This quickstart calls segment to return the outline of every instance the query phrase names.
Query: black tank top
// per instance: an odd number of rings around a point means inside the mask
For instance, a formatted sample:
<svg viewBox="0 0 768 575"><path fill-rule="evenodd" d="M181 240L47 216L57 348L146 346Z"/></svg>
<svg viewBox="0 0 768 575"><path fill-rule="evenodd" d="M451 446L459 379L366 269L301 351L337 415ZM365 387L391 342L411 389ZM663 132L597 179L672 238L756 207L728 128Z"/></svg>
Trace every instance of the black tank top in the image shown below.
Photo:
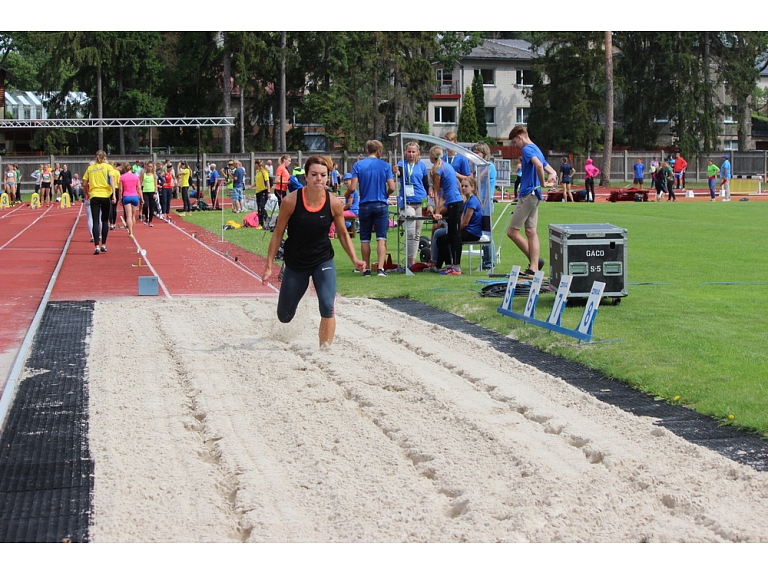
<svg viewBox="0 0 768 575"><path fill-rule="evenodd" d="M290 268L297 271L307 271L335 257L329 235L330 226L333 222L330 194L326 191L324 204L317 212L307 211L304 200L304 188L297 190L297 202L294 211L289 220L287 227L288 236L284 248L284 262Z"/></svg>

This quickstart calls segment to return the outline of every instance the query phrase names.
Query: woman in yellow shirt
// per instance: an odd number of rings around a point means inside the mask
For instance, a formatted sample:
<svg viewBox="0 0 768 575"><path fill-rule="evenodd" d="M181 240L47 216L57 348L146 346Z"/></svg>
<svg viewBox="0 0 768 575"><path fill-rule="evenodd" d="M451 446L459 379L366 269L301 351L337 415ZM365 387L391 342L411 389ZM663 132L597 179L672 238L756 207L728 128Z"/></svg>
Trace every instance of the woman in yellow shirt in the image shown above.
<svg viewBox="0 0 768 575"><path fill-rule="evenodd" d="M261 160L255 160L254 180L256 195L257 210L260 225L264 226L267 221L266 205L270 189L270 184L269 173Z"/></svg>
<svg viewBox="0 0 768 575"><path fill-rule="evenodd" d="M183 212L191 212L191 204L189 198L189 181L191 172L186 161L181 161L178 165L177 171L179 182L179 186L181 189L183 204Z"/></svg>
<svg viewBox="0 0 768 575"><path fill-rule="evenodd" d="M85 193L91 208L93 224L92 232L95 248L94 255L107 252L106 244L109 228L109 216L111 204L116 203L115 189L112 181L114 177L112 173L113 169L107 162L107 157L105 151L99 150L96 154L94 163L88 167L82 178Z"/></svg>

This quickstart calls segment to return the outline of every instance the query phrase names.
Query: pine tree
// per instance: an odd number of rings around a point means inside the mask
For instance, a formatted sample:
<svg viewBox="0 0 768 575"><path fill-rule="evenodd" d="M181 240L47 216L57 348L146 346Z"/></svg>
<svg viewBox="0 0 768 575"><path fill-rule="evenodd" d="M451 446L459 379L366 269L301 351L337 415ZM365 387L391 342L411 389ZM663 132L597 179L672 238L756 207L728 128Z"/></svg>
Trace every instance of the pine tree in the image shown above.
<svg viewBox="0 0 768 575"><path fill-rule="evenodd" d="M472 83L472 94L473 92L477 120L478 134L481 138L487 137L487 127L485 110L484 89L484 84L482 74L476 73Z"/></svg>
<svg viewBox="0 0 768 575"><path fill-rule="evenodd" d="M463 103L460 114L457 132L457 137L460 142L476 142L479 138L475 104L473 95L470 87L467 87L463 99Z"/></svg>

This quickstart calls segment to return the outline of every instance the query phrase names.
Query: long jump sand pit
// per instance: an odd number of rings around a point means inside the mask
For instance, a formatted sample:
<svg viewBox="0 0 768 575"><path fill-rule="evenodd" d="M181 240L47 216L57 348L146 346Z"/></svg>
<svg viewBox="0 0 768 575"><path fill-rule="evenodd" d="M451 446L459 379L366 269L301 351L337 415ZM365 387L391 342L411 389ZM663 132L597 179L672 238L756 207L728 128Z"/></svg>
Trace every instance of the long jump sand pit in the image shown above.
<svg viewBox="0 0 768 575"><path fill-rule="evenodd" d="M337 299L338 330L331 350L318 350L316 300L305 299L293 323L281 326L275 318L275 300L135 300L97 304L89 352L90 444L95 467L93 542L153 541L348 542L509 542L768 541L768 482L764 475L683 440L652 423L601 402L558 379L501 354L479 340L393 311L377 301Z"/></svg>

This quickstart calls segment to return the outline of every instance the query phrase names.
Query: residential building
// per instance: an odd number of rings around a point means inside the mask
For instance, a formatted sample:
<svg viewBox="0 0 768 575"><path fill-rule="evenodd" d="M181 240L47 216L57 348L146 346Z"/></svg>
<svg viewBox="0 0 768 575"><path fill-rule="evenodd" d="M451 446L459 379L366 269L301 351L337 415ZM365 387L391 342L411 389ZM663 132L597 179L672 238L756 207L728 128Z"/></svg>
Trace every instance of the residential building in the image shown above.
<svg viewBox="0 0 768 575"><path fill-rule="evenodd" d="M499 140L506 140L511 129L517 124L527 124L530 104L524 93L524 89L532 84L532 61L537 55L529 43L523 40L497 40L487 39L458 62L453 69L436 67L436 90L428 109L429 134L440 137L445 133L457 130L462 97L467 87L471 87L472 81L476 74L482 75L484 82L484 92L486 119L489 137Z"/></svg>

